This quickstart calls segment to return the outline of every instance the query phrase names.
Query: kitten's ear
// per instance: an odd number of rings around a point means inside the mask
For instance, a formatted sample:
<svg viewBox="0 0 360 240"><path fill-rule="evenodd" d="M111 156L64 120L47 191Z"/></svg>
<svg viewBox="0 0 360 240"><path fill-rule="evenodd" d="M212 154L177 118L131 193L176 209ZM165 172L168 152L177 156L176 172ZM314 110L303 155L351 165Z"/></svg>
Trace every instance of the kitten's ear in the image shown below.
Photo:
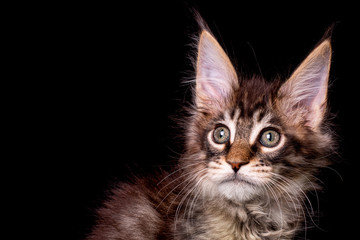
<svg viewBox="0 0 360 240"><path fill-rule="evenodd" d="M204 30L201 34L198 46L198 51L196 67L196 103L197 107L204 108L208 107L214 110L214 108L223 107L229 100L234 90L238 89L238 79L235 70L228 57L217 41L215 39L208 31Z"/></svg>
<svg viewBox="0 0 360 240"><path fill-rule="evenodd" d="M326 110L327 94L328 82L332 51L331 48L330 39L326 39L317 46L308 56L294 72L292 75L281 87L279 91L280 103L280 107L284 114L291 119L297 122L306 120L306 125L314 129L318 127L322 121Z"/></svg>

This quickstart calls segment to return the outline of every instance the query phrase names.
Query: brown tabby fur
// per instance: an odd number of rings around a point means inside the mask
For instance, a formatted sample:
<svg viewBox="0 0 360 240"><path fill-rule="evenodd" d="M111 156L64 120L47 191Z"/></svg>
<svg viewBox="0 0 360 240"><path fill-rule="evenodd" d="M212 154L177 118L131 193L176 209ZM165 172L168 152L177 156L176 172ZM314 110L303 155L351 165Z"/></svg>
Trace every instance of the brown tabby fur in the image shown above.
<svg viewBox="0 0 360 240"><path fill-rule="evenodd" d="M327 35L285 83L279 79L269 82L258 76L254 76L250 78L238 77L228 58L207 29L202 31L198 45L198 58L196 64L196 77L194 85L194 101L184 121L186 144L184 153L173 172L160 174L154 178L146 179L139 178L132 183L122 183L114 191L110 198L98 212L98 222L87 240L151 239L198 240L221 239L230 240L241 239L245 240L262 239L293 239L296 233L305 227L304 221L311 211L306 193L318 189L316 174L322 168L329 164L327 157L333 151L331 134L326 125L326 96L328 67L331 54L330 41ZM255 130L263 128L258 126L275 126L280 131L283 141L278 149L264 149L253 135ZM250 175L259 182L252 183L250 178L245 178L238 185L230 183L221 190L222 181L220 171L228 173L232 171L228 163L229 159L243 163L239 172L248 167ZM232 140L223 146L215 145L208 136L219 122L233 125ZM306 88L306 84L298 84L304 73L324 62L324 81L320 87ZM220 64L219 70L213 74L225 73L227 80L214 80L215 87L201 78ZM316 104L299 94L305 92L316 96ZM263 184L261 174L269 175L267 182ZM211 56L207 56L208 47L212 49ZM218 90L224 83L224 91Z"/></svg>

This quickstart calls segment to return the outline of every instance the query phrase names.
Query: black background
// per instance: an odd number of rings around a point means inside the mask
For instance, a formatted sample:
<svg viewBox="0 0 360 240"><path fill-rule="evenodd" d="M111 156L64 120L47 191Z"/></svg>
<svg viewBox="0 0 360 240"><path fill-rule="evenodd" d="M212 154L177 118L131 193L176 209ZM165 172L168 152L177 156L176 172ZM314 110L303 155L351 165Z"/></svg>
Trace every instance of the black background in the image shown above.
<svg viewBox="0 0 360 240"><path fill-rule="evenodd" d="M41 141L31 150L38 158L28 166L45 169L36 183L43 197L36 201L38 207L45 208L52 218L44 217L39 225L46 224L63 239L83 239L94 222L94 212L105 197L106 193L117 181L130 178L132 173L147 172L160 167L166 169L175 161L182 149L179 137L180 132L172 118L177 115L183 104L190 99L188 86L181 83L194 75L189 57L192 50L192 36L197 35L197 27L190 8L197 8L237 67L247 74L256 73L270 79L278 76L288 76L316 45L328 27L335 22L333 37L333 57L329 95L331 112L335 114L334 129L340 142L337 162L320 177L325 186L324 192L319 192L321 213L316 221L319 226L307 230L307 239L350 239L358 230L358 156L357 149L359 132L357 123L359 106L358 93L358 43L354 40L359 28L352 10L358 7L339 3L321 4L306 3L290 4L257 3L247 4L237 1L171 1L145 1L133 3L102 4L89 2L52 6L44 18L39 18L38 34L33 32L41 60L32 71L40 69L39 78L44 80L32 97L37 104L23 103L30 113L27 117L36 123L29 132L40 133Z"/></svg>

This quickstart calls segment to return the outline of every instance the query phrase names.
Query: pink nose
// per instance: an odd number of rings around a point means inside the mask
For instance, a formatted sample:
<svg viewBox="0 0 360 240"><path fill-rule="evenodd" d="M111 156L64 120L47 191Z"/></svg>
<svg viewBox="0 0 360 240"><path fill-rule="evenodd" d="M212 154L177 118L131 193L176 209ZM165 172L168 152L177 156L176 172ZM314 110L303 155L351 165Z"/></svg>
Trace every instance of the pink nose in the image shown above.
<svg viewBox="0 0 360 240"><path fill-rule="evenodd" d="M247 161L243 162L244 161L238 162L239 161L235 162L228 162L231 166L235 173L239 170L242 165L246 165L248 163Z"/></svg>

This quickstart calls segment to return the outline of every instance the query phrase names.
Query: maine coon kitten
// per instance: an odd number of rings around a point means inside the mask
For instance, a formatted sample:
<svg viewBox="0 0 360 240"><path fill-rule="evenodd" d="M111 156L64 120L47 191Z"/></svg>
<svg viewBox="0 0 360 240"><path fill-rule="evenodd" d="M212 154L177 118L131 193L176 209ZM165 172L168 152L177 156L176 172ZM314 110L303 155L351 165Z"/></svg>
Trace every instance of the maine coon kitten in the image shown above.
<svg viewBox="0 0 360 240"><path fill-rule="evenodd" d="M270 82L258 76L247 78L238 75L228 57L209 30L203 29L199 37L197 46L196 75L194 83L193 102L189 115L186 119L186 144L184 154L172 173L164 173L150 179L137 178L133 183L120 184L111 197L98 212L98 223L87 240L110 239L137 239L212 240L294 239L295 233L305 227L303 222L309 211L305 205L308 200L306 193L318 188L315 176L319 169L328 165L327 156L333 151L331 134L325 123L327 111L327 89L332 50L328 34L322 40L286 81L275 80Z"/></svg>

